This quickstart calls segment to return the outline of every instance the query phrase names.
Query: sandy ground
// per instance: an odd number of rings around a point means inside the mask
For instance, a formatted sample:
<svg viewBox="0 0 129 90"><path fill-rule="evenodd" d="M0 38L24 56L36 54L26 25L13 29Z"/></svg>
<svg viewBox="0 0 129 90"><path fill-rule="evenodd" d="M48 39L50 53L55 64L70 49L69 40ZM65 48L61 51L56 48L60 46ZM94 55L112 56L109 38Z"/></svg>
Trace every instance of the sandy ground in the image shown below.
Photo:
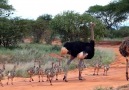
<svg viewBox="0 0 129 90"><path fill-rule="evenodd" d="M97 87L111 87L115 88L122 85L129 84L129 83L125 78L125 58L120 55L119 52L118 47L119 49L119 45L111 46L103 45L105 46L100 46L98 47L103 47L112 48L116 54L116 58L114 62L110 65L110 69L107 76L103 76L103 69L101 69L98 76L93 76L93 68L88 68L84 69L83 73L82 77L83 75L84 80L80 81L78 79L78 70L69 71L68 76L68 82L65 82L61 79L63 78L63 74L59 75L59 80L57 81L55 80L54 79L52 87L47 81L43 82L38 82L38 77L36 76L34 76L34 80L36 81L30 82L29 83L29 78L14 78L14 85L8 84L10 85L6 85L7 79L3 80L4 87L1 87L0 85L0 90L93 90ZM46 77L43 79L46 80Z"/></svg>

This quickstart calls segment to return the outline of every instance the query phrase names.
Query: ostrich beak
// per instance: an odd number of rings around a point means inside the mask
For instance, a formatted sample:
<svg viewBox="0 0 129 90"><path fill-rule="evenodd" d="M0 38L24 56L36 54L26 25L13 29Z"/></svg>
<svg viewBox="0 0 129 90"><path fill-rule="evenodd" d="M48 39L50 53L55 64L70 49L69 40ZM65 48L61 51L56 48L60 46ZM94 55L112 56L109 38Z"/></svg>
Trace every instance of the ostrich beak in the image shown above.
<svg viewBox="0 0 129 90"><path fill-rule="evenodd" d="M78 59L81 60L85 58L88 54L86 53L80 52L77 56Z"/></svg>
<svg viewBox="0 0 129 90"><path fill-rule="evenodd" d="M62 56L68 53L68 50L64 47L62 47L61 50L60 55Z"/></svg>

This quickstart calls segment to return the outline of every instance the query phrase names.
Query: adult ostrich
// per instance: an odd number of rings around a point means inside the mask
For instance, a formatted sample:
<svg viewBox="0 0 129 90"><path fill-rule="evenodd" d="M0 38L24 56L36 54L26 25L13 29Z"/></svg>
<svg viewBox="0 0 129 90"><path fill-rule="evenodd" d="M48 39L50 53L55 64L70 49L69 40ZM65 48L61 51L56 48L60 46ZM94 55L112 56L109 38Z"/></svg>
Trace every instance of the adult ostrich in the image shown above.
<svg viewBox="0 0 129 90"><path fill-rule="evenodd" d="M119 48L120 54L126 58L126 79L128 80L129 79L128 76L128 69L129 63L128 59L129 53L129 37L127 37L121 44Z"/></svg>
<svg viewBox="0 0 129 90"><path fill-rule="evenodd" d="M83 42L79 41L71 42L66 42L61 49L61 55L69 54L70 55L70 59L68 60L66 65L65 68L65 72L63 80L66 82L67 82L67 75L69 66L72 60L74 60L76 57L80 60L78 64L79 75L78 79L79 77L79 80L82 80L82 75L81 77L82 72L82 68L81 67L84 59L91 59L94 55L94 49L95 45L94 36L94 28L95 24L91 22L90 24L91 38L90 42Z"/></svg>

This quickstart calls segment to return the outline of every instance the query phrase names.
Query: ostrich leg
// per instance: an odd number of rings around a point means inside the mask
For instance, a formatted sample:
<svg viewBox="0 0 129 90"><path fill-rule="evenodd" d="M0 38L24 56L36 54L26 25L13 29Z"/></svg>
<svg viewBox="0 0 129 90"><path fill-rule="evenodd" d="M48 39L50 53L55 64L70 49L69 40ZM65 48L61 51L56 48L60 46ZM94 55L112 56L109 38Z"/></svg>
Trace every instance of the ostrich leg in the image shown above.
<svg viewBox="0 0 129 90"><path fill-rule="evenodd" d="M84 62L83 63L84 58L86 58L88 54L89 53L81 52L78 54L78 59L80 59L78 66L79 74L79 80L82 80L82 76L81 76L83 68L82 66Z"/></svg>
<svg viewBox="0 0 129 90"><path fill-rule="evenodd" d="M79 78L78 76L79 80L82 80L82 74L81 76L83 68L82 66L83 60L80 60L78 66L79 74Z"/></svg>
<svg viewBox="0 0 129 90"><path fill-rule="evenodd" d="M128 82L129 77L128 79L128 60L126 56L126 79Z"/></svg>
<svg viewBox="0 0 129 90"><path fill-rule="evenodd" d="M71 62L71 61L75 58L71 56L70 60L68 60L66 65L65 68L65 74L63 79L65 82L69 82L67 80L67 75L69 67L69 66Z"/></svg>

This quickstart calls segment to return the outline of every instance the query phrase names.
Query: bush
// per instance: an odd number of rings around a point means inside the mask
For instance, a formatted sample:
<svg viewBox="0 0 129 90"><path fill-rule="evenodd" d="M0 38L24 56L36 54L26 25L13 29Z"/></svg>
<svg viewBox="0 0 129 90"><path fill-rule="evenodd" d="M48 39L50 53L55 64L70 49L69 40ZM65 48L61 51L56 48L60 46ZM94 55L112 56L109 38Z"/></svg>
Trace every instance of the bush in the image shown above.
<svg viewBox="0 0 129 90"><path fill-rule="evenodd" d="M20 23L18 26L18 20L16 19L10 19L4 18L0 18L0 22L1 20L0 25L0 36L1 34L0 42L0 46L8 47L12 47L17 46L17 44L21 39L23 35L23 30L20 28L19 27Z"/></svg>
<svg viewBox="0 0 129 90"><path fill-rule="evenodd" d="M129 33L129 27L125 26L126 27L122 27L118 30L114 30L110 31L110 35L109 38L119 38L128 37Z"/></svg>

